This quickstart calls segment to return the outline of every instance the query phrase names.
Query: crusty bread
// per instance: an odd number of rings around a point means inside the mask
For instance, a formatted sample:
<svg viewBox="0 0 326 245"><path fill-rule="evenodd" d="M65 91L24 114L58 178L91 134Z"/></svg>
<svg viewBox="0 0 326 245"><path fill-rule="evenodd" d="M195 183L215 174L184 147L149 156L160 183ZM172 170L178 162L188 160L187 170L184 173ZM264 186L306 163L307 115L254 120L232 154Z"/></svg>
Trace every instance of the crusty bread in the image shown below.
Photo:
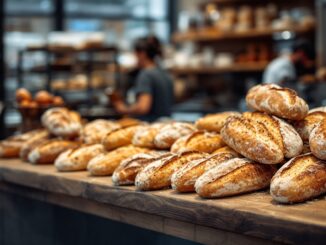
<svg viewBox="0 0 326 245"><path fill-rule="evenodd" d="M196 130L195 126L189 123L175 122L166 125L161 129L160 130L155 137L154 142L155 146L160 149L169 149L175 141L181 137L189 134L195 131Z"/></svg>
<svg viewBox="0 0 326 245"><path fill-rule="evenodd" d="M136 132L144 127L145 126L141 125L136 124L138 125L129 126L113 130L105 135L105 136L102 143L104 145L105 149L109 151L115 149L119 147L128 145L132 143L132 139L134 135Z"/></svg>
<svg viewBox="0 0 326 245"><path fill-rule="evenodd" d="M237 152L230 147L229 146L225 146L223 147L218 149L213 152L212 151L212 155L214 155L220 153L228 153L232 154L236 157L242 157L240 153Z"/></svg>
<svg viewBox="0 0 326 245"><path fill-rule="evenodd" d="M36 147L42 144L51 138L49 131L45 130L43 130L43 131L36 135L32 137L24 143L20 150L20 151L19 155L22 160L27 161L28 161L28 156L31 151Z"/></svg>
<svg viewBox="0 0 326 245"><path fill-rule="evenodd" d="M201 131L197 131L190 134L187 138L183 138L183 137L179 139L172 145L171 150L173 152L178 152L188 150L194 150L202 152L211 153L217 149L221 148L221 147L225 146L225 144L219 134L209 132Z"/></svg>
<svg viewBox="0 0 326 245"><path fill-rule="evenodd" d="M119 124L113 121L106 120L100 119L98 119L91 122L87 123L84 127L82 131L81 138L84 143L89 144L93 144L102 143L103 137L111 131L120 128Z"/></svg>
<svg viewBox="0 0 326 245"><path fill-rule="evenodd" d="M221 134L224 141L226 143L237 152L246 157L255 161L266 164L274 164L281 163L285 157L290 158L299 155L302 151L303 147L303 143L300 137L293 127L277 117L269 116L268 114L256 112L251 113L247 112L241 117L232 117L222 129Z"/></svg>
<svg viewBox="0 0 326 245"><path fill-rule="evenodd" d="M144 190L156 190L170 187L171 183L171 178L172 174L182 166L190 161L201 158L208 155L206 153L202 153L195 151L187 151L189 152L184 152L178 155L173 155L169 157L157 160L149 164L143 169L140 171L136 177L135 182L137 189Z"/></svg>
<svg viewBox="0 0 326 245"><path fill-rule="evenodd" d="M133 145L141 147L151 148L155 148L154 139L157 134L161 128L162 128L167 124L158 122L151 125L146 126L136 131L136 132L133 137L132 142Z"/></svg>
<svg viewBox="0 0 326 245"><path fill-rule="evenodd" d="M249 108L259 111L266 112L273 115L277 116L281 118L293 120L302 120L307 114L309 109L307 104L302 98L298 97L297 93L293 90L287 88L283 88L277 85L273 84L268 84L266 85L259 85L255 86L249 90L246 97L246 101Z"/></svg>
<svg viewBox="0 0 326 245"><path fill-rule="evenodd" d="M86 170L88 162L93 158L99 154L100 154L104 152L104 148L102 144L93 144L89 145L82 145L81 147L73 149L70 149L60 154L55 161L55 167L60 171L73 171Z"/></svg>
<svg viewBox="0 0 326 245"><path fill-rule="evenodd" d="M118 167L115 170L112 176L112 180L115 185L129 185L134 184L136 176L143 168L152 162L156 160L164 158L172 155L172 153L164 153L163 156L161 152L150 151L152 152L144 153L140 153L130 157L122 161Z"/></svg>
<svg viewBox="0 0 326 245"><path fill-rule="evenodd" d="M42 116L41 120L44 127L46 128L54 135L66 138L73 138L79 136L80 133L82 128L82 121L80 116L77 112L69 110L66 108L51 108L46 111Z"/></svg>
<svg viewBox="0 0 326 245"><path fill-rule="evenodd" d="M325 118L326 118L326 112L319 111L315 111L310 113L302 120L298 121L294 121L293 124L294 127L301 137L304 142L305 142L309 141L309 137L313 129Z"/></svg>
<svg viewBox="0 0 326 245"><path fill-rule="evenodd" d="M209 170L197 179L195 186L196 192L202 197L209 198L213 198L237 195L239 194L253 191L263 189L269 186L272 177L276 170L276 168L272 165L259 164L245 158L235 158L224 162Z"/></svg>
<svg viewBox="0 0 326 245"><path fill-rule="evenodd" d="M302 202L310 199L320 195L326 192L326 162L319 159L314 156L310 153L298 156L292 159L282 166L277 172L272 179L271 184L270 191L273 198L275 200L282 203L289 203Z"/></svg>
<svg viewBox="0 0 326 245"><path fill-rule="evenodd" d="M148 152L149 150L145 148L136 147L131 145L127 145L129 146L124 146L116 149L112 151L100 154L90 160L87 166L87 170L89 171L91 175L98 176L104 176L111 175L121 162L122 161L136 154Z"/></svg>
<svg viewBox="0 0 326 245"><path fill-rule="evenodd" d="M28 160L30 163L37 164L47 164L54 163L55 159L63 152L69 149L73 149L78 147L80 144L79 142L66 140L56 139L51 139L35 147L28 155Z"/></svg>
<svg viewBox="0 0 326 245"><path fill-rule="evenodd" d="M198 130L205 130L219 133L222 128L230 116L238 116L242 115L238 112L232 111L226 111L228 112L224 112L213 114L209 114L197 120L195 124Z"/></svg>
<svg viewBox="0 0 326 245"><path fill-rule="evenodd" d="M228 153L220 153L207 157L203 157L203 158L191 161L181 167L180 169L173 173L171 180L172 189L182 192L194 192L195 190L194 186L197 179L203 174L210 169L220 164L229 159L235 158L234 154Z"/></svg>
<svg viewBox="0 0 326 245"><path fill-rule="evenodd" d="M312 131L309 138L309 142L311 151L314 155L320 159L325 160L326 160L326 118L324 118Z"/></svg>

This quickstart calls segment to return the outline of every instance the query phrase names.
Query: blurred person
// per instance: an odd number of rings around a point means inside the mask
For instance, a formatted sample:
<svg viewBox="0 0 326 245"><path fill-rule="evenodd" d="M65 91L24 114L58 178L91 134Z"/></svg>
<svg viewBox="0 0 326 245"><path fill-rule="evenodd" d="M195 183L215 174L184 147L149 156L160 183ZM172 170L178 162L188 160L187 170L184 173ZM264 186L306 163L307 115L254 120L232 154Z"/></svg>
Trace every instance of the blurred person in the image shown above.
<svg viewBox="0 0 326 245"><path fill-rule="evenodd" d="M145 38L141 38L136 41L134 45L134 50L137 61L137 73L134 87L132 90L136 97L136 103L129 105L125 103L121 96L114 96L111 100L114 107L117 112L124 115L130 115L146 121L154 121L161 117L169 117L171 113L171 108L173 104L174 97L173 92L173 82L169 74L159 66L159 60L162 56L162 53L160 41L154 36L150 36Z"/></svg>
<svg viewBox="0 0 326 245"><path fill-rule="evenodd" d="M313 67L315 63L315 52L312 44L306 40L299 40L294 43L292 48L292 52L288 55L283 55L273 60L267 67L264 72L263 77L263 83L275 83L280 85L284 85L284 83L290 83L297 80L301 76L308 73L311 73Z"/></svg>

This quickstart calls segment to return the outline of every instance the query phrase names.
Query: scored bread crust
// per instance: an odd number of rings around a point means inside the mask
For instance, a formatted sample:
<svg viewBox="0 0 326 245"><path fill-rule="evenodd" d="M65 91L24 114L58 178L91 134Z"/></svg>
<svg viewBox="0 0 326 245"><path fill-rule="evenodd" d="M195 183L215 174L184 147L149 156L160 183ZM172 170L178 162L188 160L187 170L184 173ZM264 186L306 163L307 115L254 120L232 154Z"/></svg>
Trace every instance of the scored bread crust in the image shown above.
<svg viewBox="0 0 326 245"><path fill-rule="evenodd" d="M252 109L259 111L266 112L273 115L286 119L295 120L302 120L307 114L309 109L307 103L303 99L299 97L295 91L287 88L283 88L277 85L273 84L268 84L266 85L259 85L255 86L248 91L246 98L247 105Z"/></svg>
<svg viewBox="0 0 326 245"><path fill-rule="evenodd" d="M201 197L208 198L213 198L237 195L240 194L257 190L263 189L269 186L272 177L276 170L276 168L272 165L268 165L260 164L244 158L235 158L226 161L209 170L197 179L195 186L196 191Z"/></svg>
<svg viewBox="0 0 326 245"><path fill-rule="evenodd" d="M120 128L120 125L117 123L112 121L100 119L97 119L86 124L83 129L82 131L81 138L85 144L93 144L102 143L103 137L108 133L113 130Z"/></svg>
<svg viewBox="0 0 326 245"><path fill-rule="evenodd" d="M36 147L40 145L50 139L51 137L50 133L46 130L44 130L44 131L32 137L24 143L20 150L19 155L20 158L25 161L28 161L28 154Z"/></svg>
<svg viewBox="0 0 326 245"><path fill-rule="evenodd" d="M298 156L292 159L283 165L277 172L272 179L270 191L272 196L275 201L282 203L291 203L302 202L311 199L320 195L326 192L326 162L317 158L310 153Z"/></svg>
<svg viewBox="0 0 326 245"><path fill-rule="evenodd" d="M195 124L198 130L205 130L219 133L222 128L230 116L239 116L242 114L241 113L233 111L225 111L227 112L223 112L214 114L209 114L197 120Z"/></svg>
<svg viewBox="0 0 326 245"><path fill-rule="evenodd" d="M224 162L225 161L237 157L230 153L219 153L209 157L205 157L192 161L191 161L183 166L172 175L171 182L172 188L177 191L182 192L194 192L195 190L194 186L197 179L203 174L210 169Z"/></svg>
<svg viewBox="0 0 326 245"><path fill-rule="evenodd" d="M90 160L87 166L87 170L89 171L91 175L96 176L105 176L112 175L114 171L124 159L126 159L136 154L141 153L145 153L149 151L149 149L137 147L130 145L126 146L123 146L112 151L100 154Z"/></svg>
<svg viewBox="0 0 326 245"><path fill-rule="evenodd" d="M55 167L60 171L73 171L86 170L88 162L93 158L99 154L104 152L104 148L103 145L99 144L92 144L90 145L82 145L81 147L73 149L70 149L60 154L56 160L55 161Z"/></svg>
<svg viewBox="0 0 326 245"><path fill-rule="evenodd" d="M324 118L312 131L309 138L310 149L313 154L320 159L325 160L326 160L326 118Z"/></svg>
<svg viewBox="0 0 326 245"><path fill-rule="evenodd" d="M162 128L167 124L165 123L154 123L154 124L146 126L138 130L137 130L132 139L132 144L136 146L150 148L156 148L154 141L155 137L161 128Z"/></svg>
<svg viewBox="0 0 326 245"><path fill-rule="evenodd" d="M177 155L173 155L169 157L157 160L151 163L141 170L136 177L135 182L137 189L142 190L156 190L170 187L171 183L171 178L172 174L182 166L190 161L204 157L208 154L195 151L187 151Z"/></svg>

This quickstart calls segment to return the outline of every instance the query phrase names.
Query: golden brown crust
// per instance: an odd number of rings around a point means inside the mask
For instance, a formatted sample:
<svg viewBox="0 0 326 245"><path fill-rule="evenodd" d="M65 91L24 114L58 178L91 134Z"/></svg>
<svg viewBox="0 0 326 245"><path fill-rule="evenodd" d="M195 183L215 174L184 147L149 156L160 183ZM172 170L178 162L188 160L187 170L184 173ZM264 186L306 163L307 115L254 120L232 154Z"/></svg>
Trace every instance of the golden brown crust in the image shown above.
<svg viewBox="0 0 326 245"><path fill-rule="evenodd" d="M116 123L120 125L120 127L123 127L121 128L126 127L138 125L143 123L139 120L134 118L125 117L127 118L123 118L116 121Z"/></svg>
<svg viewBox="0 0 326 245"><path fill-rule="evenodd" d="M120 125L115 122L107 120L99 119L98 119L91 122L87 123L84 127L82 131L81 138L85 144L91 144L102 143L103 137L108 133L113 130L120 128Z"/></svg>
<svg viewBox="0 0 326 245"><path fill-rule="evenodd" d="M310 153L293 158L289 161L280 168L274 176L271 182L271 194L274 200L283 203L289 203L302 202L313 198L322 194L326 192L326 162L319 159L314 156Z"/></svg>
<svg viewBox="0 0 326 245"><path fill-rule="evenodd" d="M226 112L224 112L213 114L209 114L197 120L195 124L198 130L205 130L219 133L222 128L230 116L238 116L242 115L238 112L230 111Z"/></svg>
<svg viewBox="0 0 326 245"><path fill-rule="evenodd" d="M225 146L223 147L218 149L213 152L212 151L212 155L214 155L220 153L228 153L232 154L236 157L242 157L240 153L237 152L230 147L229 146Z"/></svg>
<svg viewBox="0 0 326 245"><path fill-rule="evenodd" d="M146 126L143 128L142 128L135 133L132 140L132 144L139 147L154 148L156 148L154 141L155 137L161 128L162 128L167 124L165 123L154 123L154 124Z"/></svg>
<svg viewBox="0 0 326 245"><path fill-rule="evenodd" d="M326 160L326 118L324 118L312 131L309 138L309 142L311 151L314 155L320 159L325 160Z"/></svg>
<svg viewBox="0 0 326 245"><path fill-rule="evenodd" d="M44 130L44 131L37 135L36 135L29 140L24 143L20 150L20 151L19 155L22 160L27 161L28 161L28 154L36 147L40 145L50 139L51 137L50 133L48 131Z"/></svg>

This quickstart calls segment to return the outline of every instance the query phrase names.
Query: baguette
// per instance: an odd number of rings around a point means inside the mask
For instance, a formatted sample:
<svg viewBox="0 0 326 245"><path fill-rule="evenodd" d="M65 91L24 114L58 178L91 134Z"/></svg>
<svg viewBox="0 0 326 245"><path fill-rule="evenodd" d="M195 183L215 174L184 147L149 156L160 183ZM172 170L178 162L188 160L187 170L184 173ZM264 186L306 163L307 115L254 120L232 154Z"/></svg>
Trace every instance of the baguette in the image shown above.
<svg viewBox="0 0 326 245"><path fill-rule="evenodd" d="M172 175L171 182L173 189L179 192L194 192L195 188L194 186L197 179L203 174L210 169L220 164L229 159L235 158L234 154L226 153L218 153L220 154L213 155L209 157L204 157L200 159L194 160L184 165Z"/></svg>
<svg viewBox="0 0 326 245"><path fill-rule="evenodd" d="M197 128L197 129L202 130L210 131L219 133L222 128L230 116L238 116L242 115L238 112L230 111L226 111L228 112L224 112L213 114L209 114L197 120L195 124Z"/></svg>
<svg viewBox="0 0 326 245"><path fill-rule="evenodd" d="M301 155L292 159L282 166L277 172L272 179L270 191L272 196L275 201L282 203L292 203L303 202L323 194L326 192L326 162L317 158L310 153Z"/></svg>
<svg viewBox="0 0 326 245"><path fill-rule="evenodd" d="M309 139L310 149L313 154L318 158L324 160L326 160L326 118L324 118L319 124L319 125L314 128L311 133Z"/></svg>
<svg viewBox="0 0 326 245"><path fill-rule="evenodd" d="M105 120L101 119L98 119L91 122L87 123L84 127L82 131L81 138L85 144L93 144L102 143L103 137L111 131L120 128L120 125L112 121Z"/></svg>
<svg viewBox="0 0 326 245"><path fill-rule="evenodd" d="M148 165L138 173L135 180L135 184L137 189L146 191L147 190L155 190L162 189L170 187L171 183L171 178L172 174L182 166L190 161L201 158L208 155L206 153L202 153L194 151L187 151L189 152L184 152L178 155L173 155L169 157L156 160Z"/></svg>
<svg viewBox="0 0 326 245"><path fill-rule="evenodd" d="M91 175L96 176L107 176L112 175L114 171L124 159L126 159L136 154L141 153L145 153L149 151L148 149L144 148L137 147L130 145L126 146L124 146L116 149L112 151L100 154L90 160L87 166L87 170L89 171Z"/></svg>
<svg viewBox="0 0 326 245"><path fill-rule="evenodd" d="M138 130L136 132L133 137L132 142L133 145L140 147L152 148L156 148L154 143L154 139L157 134L161 128L162 128L167 124L165 123L155 123L151 125L149 125Z"/></svg>
<svg viewBox="0 0 326 245"><path fill-rule="evenodd" d="M86 170L88 162L93 158L99 154L103 153L104 149L103 145L99 144L94 144L90 145L82 145L81 147L73 149L70 149L60 154L56 160L55 161L55 167L56 167L58 171L73 171Z"/></svg>
<svg viewBox="0 0 326 245"><path fill-rule="evenodd" d="M273 84L269 84L265 85L259 85L255 86L249 90L246 97L246 101L249 108L259 111L268 113L277 116L281 118L293 120L302 120L307 114L309 109L307 104L302 98L298 97L297 93L293 90L287 88L283 88L277 85Z"/></svg>
<svg viewBox="0 0 326 245"><path fill-rule="evenodd" d="M195 189L199 196L206 198L214 198L231 196L267 188L274 173L275 173L276 169L273 165L268 165L260 164L244 158L235 158L224 162L209 170L197 179L195 185Z"/></svg>

